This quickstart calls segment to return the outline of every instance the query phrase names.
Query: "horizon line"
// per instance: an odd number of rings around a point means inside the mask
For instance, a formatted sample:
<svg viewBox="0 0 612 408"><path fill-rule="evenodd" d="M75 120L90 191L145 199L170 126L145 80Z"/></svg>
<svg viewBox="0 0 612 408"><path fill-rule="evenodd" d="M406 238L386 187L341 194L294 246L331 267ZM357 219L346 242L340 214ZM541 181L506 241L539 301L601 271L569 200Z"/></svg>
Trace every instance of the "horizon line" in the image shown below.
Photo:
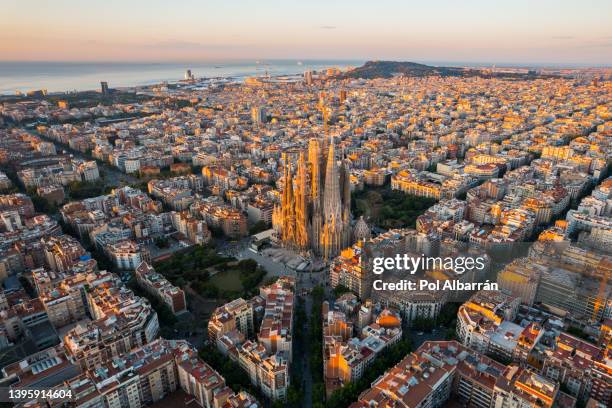
<svg viewBox="0 0 612 408"><path fill-rule="evenodd" d="M11 63L34 64L38 63L53 64L88 64L92 65L99 64L156 64L160 65L169 64L189 64L235 62L249 62L255 64L259 63L285 61L306 62L312 62L359 63L364 64L371 61L378 62L382 61L389 62L407 62L423 64L435 66L495 66L499 68L506 67L511 67L515 68L536 66L542 68L612 68L612 63L587 63L565 62L520 62L504 61L500 62L492 61L481 61L433 60L393 58L297 58L293 57L275 58L236 58L190 59L156 60L147 59L129 60L116 60L112 59L104 60L78 60L74 59L60 60L38 60L10 59L4 60L0 59L0 64L5 63Z"/></svg>

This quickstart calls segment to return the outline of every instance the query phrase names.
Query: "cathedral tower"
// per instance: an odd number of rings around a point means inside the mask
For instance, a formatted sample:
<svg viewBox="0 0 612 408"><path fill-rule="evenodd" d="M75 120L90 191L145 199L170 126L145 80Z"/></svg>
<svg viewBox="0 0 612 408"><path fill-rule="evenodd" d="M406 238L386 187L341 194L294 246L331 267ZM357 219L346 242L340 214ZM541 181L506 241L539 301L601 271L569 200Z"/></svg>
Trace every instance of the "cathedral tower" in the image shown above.
<svg viewBox="0 0 612 408"><path fill-rule="evenodd" d="M321 253L325 259L330 259L338 254L342 248L342 210L341 195L340 176L335 156L335 149L333 139L330 144L326 167L325 184L323 198L323 219L324 221L321 240Z"/></svg>
<svg viewBox="0 0 612 408"><path fill-rule="evenodd" d="M325 169L324 185L321 184L322 163L320 142L316 138L309 141L307 159L304 151L300 152L295 176L289 158L285 153L282 159L284 164L283 187L280 206L275 207L273 214L273 222L279 238L284 245L301 250L311 249L314 253L328 260L338 255L343 248L351 245L350 177L348 162L344 161L338 167L333 140L330 140Z"/></svg>
<svg viewBox="0 0 612 408"><path fill-rule="evenodd" d="M302 250L309 248L309 223L308 210L309 192L307 178L307 167L304 153L303 151L299 153L298 167L296 189L294 192L295 202L295 218L296 222L295 233L295 242L297 247Z"/></svg>

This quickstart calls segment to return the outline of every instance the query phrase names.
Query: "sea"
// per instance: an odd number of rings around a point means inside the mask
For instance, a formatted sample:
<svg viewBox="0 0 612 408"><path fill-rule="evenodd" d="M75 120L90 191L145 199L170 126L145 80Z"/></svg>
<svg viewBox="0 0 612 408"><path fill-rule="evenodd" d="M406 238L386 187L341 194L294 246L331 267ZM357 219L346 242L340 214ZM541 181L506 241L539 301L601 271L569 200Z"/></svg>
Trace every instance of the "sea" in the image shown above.
<svg viewBox="0 0 612 408"><path fill-rule="evenodd" d="M366 60L316 60L278 59L276 60L235 60L200 62L166 62L162 63L138 62L16 62L0 61L0 95L13 95L17 92L45 89L50 93L95 90L100 90L100 81L106 81L110 88L118 88L156 84L166 81L170 83L184 79L186 70L190 70L196 78L233 78L239 81L247 77L267 74L274 76L300 74L308 70L316 71L332 67L342 68L362 66ZM490 62L425 61L415 60L415 62L436 66L475 67L490 67L496 65ZM577 68L581 66L570 64L535 64L497 63L497 67L564 68Z"/></svg>
<svg viewBox="0 0 612 408"><path fill-rule="evenodd" d="M227 61L163 63L88 62L0 62L0 95L14 95L17 91L26 92L32 90L46 89L48 93L94 90L100 89L100 81L106 81L110 88L138 86L155 84L167 81L171 83L183 79L188 68L196 78L214 78L219 77L241 79L251 76L268 74L272 76L298 74L308 70L318 70L331 67L343 68L362 65L365 61L327 60L242 60L238 61Z"/></svg>

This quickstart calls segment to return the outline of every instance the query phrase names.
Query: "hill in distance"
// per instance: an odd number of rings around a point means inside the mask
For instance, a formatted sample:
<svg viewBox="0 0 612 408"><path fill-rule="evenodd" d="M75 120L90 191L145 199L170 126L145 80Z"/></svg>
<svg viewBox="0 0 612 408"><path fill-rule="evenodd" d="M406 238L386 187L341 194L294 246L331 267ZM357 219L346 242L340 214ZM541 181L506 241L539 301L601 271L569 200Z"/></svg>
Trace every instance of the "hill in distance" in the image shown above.
<svg viewBox="0 0 612 408"><path fill-rule="evenodd" d="M511 73L497 73L485 72L480 70L457 67L437 67L411 62L389 61L367 61L364 65L347 72L344 72L337 76L338 79L358 79L389 78L400 75L403 76L416 77L431 76L435 75L444 76L460 76L465 77L472 76L522 78L529 76L527 74Z"/></svg>

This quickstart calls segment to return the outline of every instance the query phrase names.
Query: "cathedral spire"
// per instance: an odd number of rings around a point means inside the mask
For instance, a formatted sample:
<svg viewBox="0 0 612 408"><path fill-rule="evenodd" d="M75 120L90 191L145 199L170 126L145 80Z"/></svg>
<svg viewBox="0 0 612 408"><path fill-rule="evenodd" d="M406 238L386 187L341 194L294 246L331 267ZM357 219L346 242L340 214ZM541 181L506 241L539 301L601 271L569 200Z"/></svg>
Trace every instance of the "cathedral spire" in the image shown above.
<svg viewBox="0 0 612 408"><path fill-rule="evenodd" d="M321 239L322 253L325 259L329 259L335 256L340 252L342 244L342 217L340 176L335 155L335 146L331 138L326 168L325 185L324 190L323 213L324 221L322 235Z"/></svg>
<svg viewBox="0 0 612 408"><path fill-rule="evenodd" d="M335 217L338 221L341 216L340 182L340 177L335 156L335 147L332 139L331 138L326 168L323 208L326 220Z"/></svg>
<svg viewBox="0 0 612 408"><path fill-rule="evenodd" d="M320 205L321 195L321 162L320 158L321 154L321 150L319 140L315 138L311 138L309 142L308 153L308 160L310 165L311 173L311 187L310 191L312 200L314 205Z"/></svg>
<svg viewBox="0 0 612 408"><path fill-rule="evenodd" d="M348 247L351 243L351 203L350 172L348 160L342 160L342 175L343 173L341 189L342 187L342 212L343 234L343 247Z"/></svg>
<svg viewBox="0 0 612 408"><path fill-rule="evenodd" d="M288 154L283 154L284 170L284 180L280 206L273 214L274 225L283 243L288 246L301 250L311 249L317 254L328 260L338 255L343 247L350 245L351 236L350 219L350 177L346 159L340 167L337 162L334 140L330 136L326 162L322 156L321 139L313 139L309 141L307 158L304 150L299 153L297 167L292 167ZM323 166L325 170L324 177L321 177ZM308 180L310 175L310 185Z"/></svg>
<svg viewBox="0 0 612 408"><path fill-rule="evenodd" d="M294 194L295 198L295 210L296 228L295 233L296 235L295 242L298 248L305 249L309 246L308 227L308 215L307 198L308 192L307 177L307 173L305 155L302 150L299 155L297 175L297 187Z"/></svg>

